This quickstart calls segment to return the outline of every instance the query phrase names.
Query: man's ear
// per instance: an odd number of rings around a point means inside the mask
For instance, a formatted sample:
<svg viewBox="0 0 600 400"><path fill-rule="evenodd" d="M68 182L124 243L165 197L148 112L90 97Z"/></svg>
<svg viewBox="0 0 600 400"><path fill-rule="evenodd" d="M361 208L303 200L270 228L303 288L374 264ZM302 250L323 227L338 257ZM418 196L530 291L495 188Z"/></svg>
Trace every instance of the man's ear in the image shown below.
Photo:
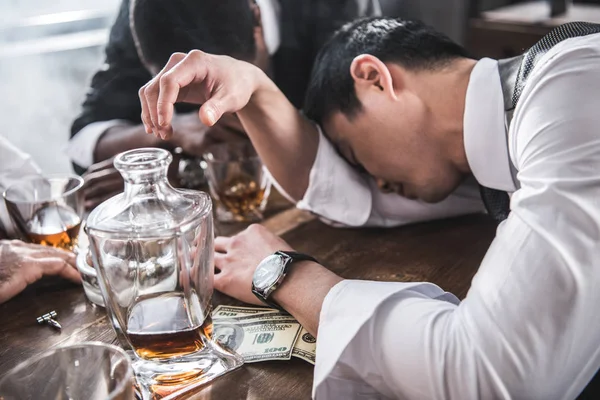
<svg viewBox="0 0 600 400"><path fill-rule="evenodd" d="M357 91L365 91L376 90L384 93L390 96L395 100L397 100L396 90L402 82L394 82L387 66L377 57L367 54L356 56L350 65L350 73L355 83Z"/></svg>

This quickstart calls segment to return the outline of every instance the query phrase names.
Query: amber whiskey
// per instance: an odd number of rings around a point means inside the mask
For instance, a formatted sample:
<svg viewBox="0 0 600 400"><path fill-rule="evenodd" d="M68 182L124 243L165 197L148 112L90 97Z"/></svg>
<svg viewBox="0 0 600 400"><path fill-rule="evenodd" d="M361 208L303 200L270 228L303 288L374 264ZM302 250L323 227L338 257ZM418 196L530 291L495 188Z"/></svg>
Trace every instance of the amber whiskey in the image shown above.
<svg viewBox="0 0 600 400"><path fill-rule="evenodd" d="M129 315L127 333L130 342L136 353L142 358L150 360L163 359L184 356L200 351L205 347L206 340L210 339L212 335L212 320L209 312L205 312L206 316L200 325L194 325L191 321L188 308L182 294L169 294L143 299L135 304Z"/></svg>
<svg viewBox="0 0 600 400"><path fill-rule="evenodd" d="M27 223L27 235L32 242L35 243L67 250L72 250L76 247L80 231L81 221L77 213L73 210L66 207L55 205L50 205L38 209Z"/></svg>
<svg viewBox="0 0 600 400"><path fill-rule="evenodd" d="M232 179L221 185L221 189L217 193L219 200L228 211L232 213L235 217L242 219L255 214L259 211L265 195L265 189L256 181L248 177L241 176Z"/></svg>

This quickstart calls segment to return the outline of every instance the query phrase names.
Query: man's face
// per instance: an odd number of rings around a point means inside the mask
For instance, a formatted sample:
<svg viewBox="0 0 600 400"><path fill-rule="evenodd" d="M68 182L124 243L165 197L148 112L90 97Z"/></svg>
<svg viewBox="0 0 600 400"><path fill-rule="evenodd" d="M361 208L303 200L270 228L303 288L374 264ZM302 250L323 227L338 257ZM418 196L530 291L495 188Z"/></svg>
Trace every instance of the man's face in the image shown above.
<svg viewBox="0 0 600 400"><path fill-rule="evenodd" d="M463 179L463 175L441 156L441 144L434 134L436 128L431 117L431 112L417 97L407 94L398 103L387 100L385 96L373 96L368 99L362 99L362 109L351 121L341 112L334 113L324 121L324 128L327 135L348 162L370 174L380 182L384 182L398 194L411 199L419 199L426 202L439 202L453 192Z"/></svg>
<svg viewBox="0 0 600 400"><path fill-rule="evenodd" d="M271 58L267 48L262 25L260 8L254 0L249 0L250 7L256 22L253 32L253 36L256 48L255 54L253 59L247 59L234 54L225 54L237 59L249 62L255 65L268 74L271 63ZM139 56L144 66L152 76L156 76L163 68L166 63L158 62L154 62L146 57L139 40L139 35L144 33L136 31L135 18L130 20L134 42ZM193 48L202 49L201 44Z"/></svg>

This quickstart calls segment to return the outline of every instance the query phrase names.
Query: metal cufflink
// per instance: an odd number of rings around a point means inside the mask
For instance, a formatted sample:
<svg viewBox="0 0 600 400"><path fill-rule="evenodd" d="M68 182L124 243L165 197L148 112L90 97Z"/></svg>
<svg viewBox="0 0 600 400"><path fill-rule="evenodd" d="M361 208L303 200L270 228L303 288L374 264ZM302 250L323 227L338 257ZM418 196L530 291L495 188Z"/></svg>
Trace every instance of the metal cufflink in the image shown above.
<svg viewBox="0 0 600 400"><path fill-rule="evenodd" d="M58 330L62 330L62 326L53 318L57 318L57 315L56 311L52 311L48 313L41 316L36 319L39 324L47 324Z"/></svg>

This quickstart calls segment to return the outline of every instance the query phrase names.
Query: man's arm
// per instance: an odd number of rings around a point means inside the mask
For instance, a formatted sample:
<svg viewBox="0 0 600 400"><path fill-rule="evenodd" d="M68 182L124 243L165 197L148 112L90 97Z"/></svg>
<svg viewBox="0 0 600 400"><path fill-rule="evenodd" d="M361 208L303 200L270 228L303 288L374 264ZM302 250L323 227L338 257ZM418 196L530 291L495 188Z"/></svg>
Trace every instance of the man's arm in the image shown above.
<svg viewBox="0 0 600 400"><path fill-rule="evenodd" d="M165 68L151 81L140 90L140 98L142 102L142 118L148 133L153 132L165 139L171 138L173 131L174 103L179 102L201 104L200 117L204 125L213 126L226 113L237 113L259 155L274 177L290 196L297 200L302 198L308 186L310 170L316 154L318 143L317 129L299 113L270 79L259 69L251 64L235 60L229 57L209 55L196 50L187 54L175 53Z"/></svg>
<svg viewBox="0 0 600 400"><path fill-rule="evenodd" d="M431 205L395 196L386 196L379 193L371 178L361 175L342 159L315 126L300 114L271 80L259 69L247 63L227 57L210 55L196 50L188 54L176 53L157 76L140 90L140 99L142 103L142 117L147 131L167 139L173 136L174 103L179 102L202 104L200 116L205 125L214 125L226 112L237 112L247 133L265 164L281 188L295 200L300 208L307 209L334 221L355 226L367 224L389 226L480 211L482 207L476 190L462 191L442 203Z"/></svg>
<svg viewBox="0 0 600 400"><path fill-rule="evenodd" d="M322 288L312 288L311 277L328 280L318 275L322 269L317 264L298 265L273 298L313 331L318 323L317 359L313 393L315 398L353 398L359 393L373 397L416 399L429 398L459 399L482 398L576 398L600 366L600 321L597 317L597 306L600 302L600 278L598 236L600 229L600 177L596 167L600 162L600 143L598 136L597 94L600 88L597 65L600 51L587 48L553 57L549 67L541 65L534 72L521 100L527 107L526 111L517 109L511 130L511 153L515 158L522 187L513 196L510 217L499 226L497 235L484 259L465 299L460 305L435 285L424 283L398 283L347 281L336 283L323 300ZM215 287L244 300L248 297L253 267L246 266L278 247L286 246L266 234L251 233L217 240L215 262L220 271L215 278ZM318 317L306 305L322 310Z"/></svg>
<svg viewBox="0 0 600 400"><path fill-rule="evenodd" d="M137 140L145 144L144 140L148 140L142 134L136 135L133 127L138 126L137 132L144 132L139 129L141 108L136 94L140 87L152 77L143 65L138 56L129 25L129 0L123 0L118 14L110 33L109 40L105 51L106 55L104 65L93 77L80 114L73 123L71 129L71 138L80 136L77 140L81 142L74 152L79 153L83 150L88 153L84 158L79 154L76 160L83 159L87 160L86 164L90 164L113 156L114 151L102 148L95 154L95 144L104 132L96 132L92 129L84 129L98 122L109 121L127 121L118 123L110 130L113 138L122 137L124 142L131 140ZM81 171L90 165L80 165L75 161ZM114 139L108 143L108 147L114 145ZM84 140L81 135L89 136L89 140ZM98 142L103 146L102 139Z"/></svg>

